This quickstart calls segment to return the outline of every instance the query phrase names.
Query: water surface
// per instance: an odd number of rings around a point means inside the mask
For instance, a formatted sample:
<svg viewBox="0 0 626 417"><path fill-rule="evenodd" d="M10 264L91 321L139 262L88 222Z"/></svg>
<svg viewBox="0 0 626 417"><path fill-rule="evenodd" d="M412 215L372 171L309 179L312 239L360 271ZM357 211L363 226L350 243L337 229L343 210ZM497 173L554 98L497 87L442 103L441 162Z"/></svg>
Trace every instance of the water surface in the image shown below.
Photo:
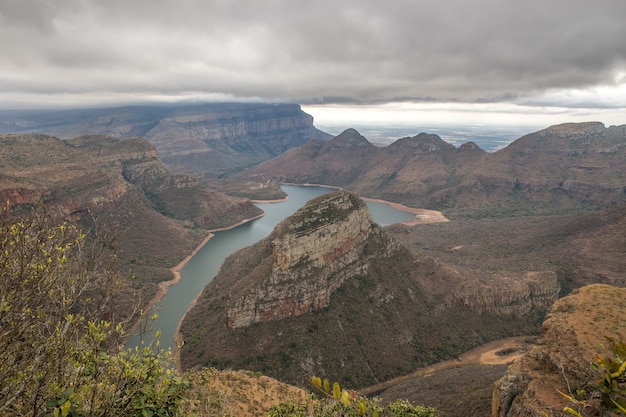
<svg viewBox="0 0 626 417"><path fill-rule="evenodd" d="M288 200L276 203L254 203L265 212L264 216L229 230L215 232L213 237L191 258L181 271L181 278L179 283L170 287L168 292L162 300L158 302L156 306L158 317L153 324L153 329L161 329L161 347L174 349L175 345L173 339L177 325L195 298L210 281L214 278L225 259L234 252L255 243L269 235L278 223L295 212L310 200L320 195L333 191L334 189L323 187L282 186L283 191L288 195ZM375 222L382 226L412 220L414 215L395 209L386 204L377 202L366 202ZM129 341L128 346L135 346L140 342L138 338L133 338ZM154 337L149 333L148 338Z"/></svg>

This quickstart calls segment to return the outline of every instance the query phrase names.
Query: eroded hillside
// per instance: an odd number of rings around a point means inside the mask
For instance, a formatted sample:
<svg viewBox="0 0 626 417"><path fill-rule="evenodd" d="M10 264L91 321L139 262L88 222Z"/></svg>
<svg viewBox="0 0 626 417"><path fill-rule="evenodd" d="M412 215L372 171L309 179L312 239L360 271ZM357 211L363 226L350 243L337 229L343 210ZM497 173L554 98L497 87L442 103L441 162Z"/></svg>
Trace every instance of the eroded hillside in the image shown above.
<svg viewBox="0 0 626 417"><path fill-rule="evenodd" d="M626 296L626 289L605 285L591 285L583 288L560 300L552 306L542 329L541 337L535 347L513 364L495 386L493 398L493 417L513 416L562 415L562 411L565 406L577 407L557 391L578 397L577 390L585 390L584 398L588 403L583 415L603 415L599 401L593 399L593 394L598 392L598 385L603 377L601 372L593 369L590 364L595 361L596 354L606 357L612 357L607 339L626 340L626 311L624 307Z"/></svg>
<svg viewBox="0 0 626 417"><path fill-rule="evenodd" d="M152 284L172 278L169 268L175 266L201 242L209 229L231 225L241 220L259 215L260 211L248 201L234 198L204 188L198 181L182 175L172 175L162 164L153 145L142 139L121 140L100 136L82 137L65 141L47 135L1 135L0 140L0 195L4 204L10 203L15 211L43 204L59 215L83 226L88 230L96 225L112 234L118 233L119 257L137 278L135 285Z"/></svg>

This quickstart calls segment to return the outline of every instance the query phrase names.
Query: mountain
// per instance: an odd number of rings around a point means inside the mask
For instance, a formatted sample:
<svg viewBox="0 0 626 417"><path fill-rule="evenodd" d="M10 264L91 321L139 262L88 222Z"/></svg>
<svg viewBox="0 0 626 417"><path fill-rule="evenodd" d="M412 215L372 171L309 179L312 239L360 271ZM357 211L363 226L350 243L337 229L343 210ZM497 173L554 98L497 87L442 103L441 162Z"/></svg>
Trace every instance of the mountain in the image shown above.
<svg viewBox="0 0 626 417"><path fill-rule="evenodd" d="M544 310L556 300L559 290L556 275L549 271L527 271L519 274L507 273L492 277L478 275L469 270L450 266L412 252L372 221L366 206L358 197L348 191L338 191L318 197L278 225L269 237L230 256L187 314L180 329L184 342L181 352L182 367L193 368L203 365L251 369L288 382L304 385L312 374L322 375L351 387L361 387L408 373L417 367L451 357L488 340L537 331Z"/></svg>
<svg viewBox="0 0 626 417"><path fill-rule="evenodd" d="M229 179L234 182L253 181L260 183L271 181L295 183L317 183L347 188L363 196L388 200L411 206L476 214L489 215L505 206L507 210L561 210L601 207L626 201L626 166L623 162L626 158L626 125L607 127L600 123L590 122L554 126L518 139L505 148L494 153L486 153L473 143L468 143L456 148L436 135L423 133L411 138L402 138L388 146L379 148L366 144L367 140L351 129L326 142L312 141ZM255 189L244 195L253 197Z"/></svg>
<svg viewBox="0 0 626 417"><path fill-rule="evenodd" d="M36 132L49 134L64 139L87 135L106 135L122 139L142 136L155 146L162 160L172 172L212 177L241 169L272 158L288 149L302 145L313 138L326 139L331 137L313 127L313 118L301 110L300 106L294 104L230 103L212 103L199 105L170 105L70 110L42 110L0 111L0 133Z"/></svg>
<svg viewBox="0 0 626 417"><path fill-rule="evenodd" d="M104 136L88 136L67 140L40 134L0 135L0 198L4 204L10 203L14 210L24 210L43 203L51 210L89 230L96 225L104 230L119 231L118 241L119 257L126 268L130 268L137 278L133 285L148 288L154 293L157 282L173 279L169 268L176 265L202 241L210 229L229 226L242 220L260 215L261 211L248 201L231 197L206 189L195 179L182 175L173 175L162 164L153 145L142 139L121 140Z"/></svg>

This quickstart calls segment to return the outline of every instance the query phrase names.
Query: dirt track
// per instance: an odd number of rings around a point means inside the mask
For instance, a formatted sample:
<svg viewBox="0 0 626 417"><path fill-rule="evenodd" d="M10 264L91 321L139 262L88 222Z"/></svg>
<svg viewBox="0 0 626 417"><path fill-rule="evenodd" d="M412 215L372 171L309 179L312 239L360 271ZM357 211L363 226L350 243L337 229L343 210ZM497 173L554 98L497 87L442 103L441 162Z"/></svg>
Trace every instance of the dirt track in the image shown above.
<svg viewBox="0 0 626 417"><path fill-rule="evenodd" d="M503 339L491 342L464 353L457 359L444 361L425 367L418 369L413 373L365 388L359 390L359 393L367 396L383 392L399 382L407 380L411 378L429 375L440 371L456 367L461 367L473 364L492 365L501 365L509 363L522 356L533 345L530 341L535 338L531 336L522 336L511 338Z"/></svg>

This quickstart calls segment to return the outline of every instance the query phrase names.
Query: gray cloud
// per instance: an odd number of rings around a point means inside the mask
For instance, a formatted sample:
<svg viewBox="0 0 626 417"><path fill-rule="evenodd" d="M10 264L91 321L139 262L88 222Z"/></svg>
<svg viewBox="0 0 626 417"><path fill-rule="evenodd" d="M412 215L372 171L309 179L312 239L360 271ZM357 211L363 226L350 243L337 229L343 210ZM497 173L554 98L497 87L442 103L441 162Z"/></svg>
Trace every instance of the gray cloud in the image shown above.
<svg viewBox="0 0 626 417"><path fill-rule="evenodd" d="M550 91L625 84L626 58L626 1L553 0L547 1L463 0L432 1L370 0L351 1L249 0L105 0L0 0L0 100L5 105L47 99L94 101L138 101L156 98L251 98L305 102L419 100L483 102L502 101L547 104L549 99L565 98Z"/></svg>

